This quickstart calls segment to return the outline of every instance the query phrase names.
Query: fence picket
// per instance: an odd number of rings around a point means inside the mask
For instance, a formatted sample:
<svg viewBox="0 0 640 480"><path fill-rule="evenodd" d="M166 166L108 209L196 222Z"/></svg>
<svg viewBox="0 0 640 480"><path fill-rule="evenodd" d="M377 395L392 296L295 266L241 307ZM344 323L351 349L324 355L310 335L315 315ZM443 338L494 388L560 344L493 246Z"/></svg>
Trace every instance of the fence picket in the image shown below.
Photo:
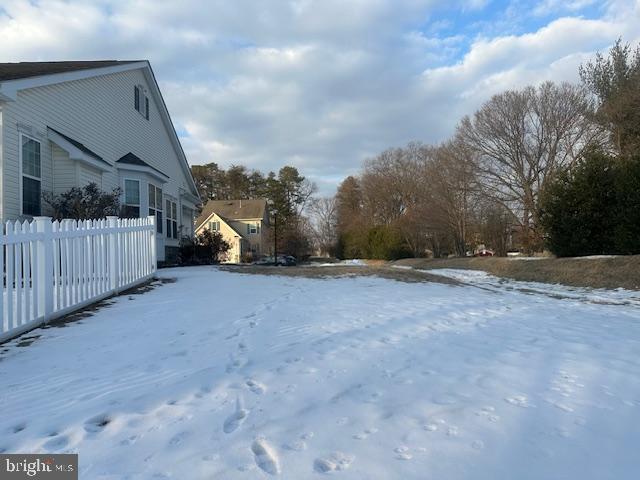
<svg viewBox="0 0 640 480"><path fill-rule="evenodd" d="M23 323L26 323L31 317L31 304L32 306L31 295L30 268L30 241L27 241L22 244L23 251L22 258L23 292L23 314L24 316ZM21 230L23 235L31 231L29 222L24 221L21 226Z"/></svg>
<svg viewBox="0 0 640 480"><path fill-rule="evenodd" d="M0 302L0 342L18 335L28 328L83 307L94 300L130 287L149 278L155 273L156 255L155 243L156 233L155 218L127 219L65 220L52 222L49 217L37 217L31 222L7 222L0 230L0 270L2 274Z"/></svg>
<svg viewBox="0 0 640 480"><path fill-rule="evenodd" d="M5 306L7 302L5 296L5 279L4 268L5 246L4 244L0 243L0 289L1 287L0 296L0 334L9 331L9 326L5 314L6 309ZM0 223L0 234L1 236L4 232L3 226Z"/></svg>

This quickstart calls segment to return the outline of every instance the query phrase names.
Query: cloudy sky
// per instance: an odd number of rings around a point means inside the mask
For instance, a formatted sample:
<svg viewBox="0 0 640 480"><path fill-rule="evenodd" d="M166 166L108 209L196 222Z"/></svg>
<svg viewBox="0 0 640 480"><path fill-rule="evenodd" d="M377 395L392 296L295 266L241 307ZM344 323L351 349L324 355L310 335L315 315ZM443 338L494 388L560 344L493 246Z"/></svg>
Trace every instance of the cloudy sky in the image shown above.
<svg viewBox="0 0 640 480"><path fill-rule="evenodd" d="M409 141L438 142L448 138L461 116L472 112L494 92L548 79L577 81L577 66L597 50L605 50L619 37L633 43L640 41L640 0L147 0L62 1L58 0L0 0L0 61L96 59L150 59L191 164L216 162L225 167L235 163L266 171L291 163L315 181L323 193L331 193L343 177L357 171L364 159L388 147L402 145Z"/></svg>

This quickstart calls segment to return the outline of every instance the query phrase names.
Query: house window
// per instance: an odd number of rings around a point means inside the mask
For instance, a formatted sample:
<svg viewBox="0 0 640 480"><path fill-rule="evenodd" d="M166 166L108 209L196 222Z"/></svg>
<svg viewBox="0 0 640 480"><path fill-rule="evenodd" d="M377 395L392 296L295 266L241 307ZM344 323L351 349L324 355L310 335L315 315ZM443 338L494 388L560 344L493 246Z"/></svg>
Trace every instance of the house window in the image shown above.
<svg viewBox="0 0 640 480"><path fill-rule="evenodd" d="M21 134L21 150L20 154L21 158L22 174L22 214L36 216L41 215L41 143L25 135Z"/></svg>
<svg viewBox="0 0 640 480"><path fill-rule="evenodd" d="M129 179L125 179L124 184L124 205L122 209L122 216L126 218L140 218L140 182L137 180Z"/></svg>
<svg viewBox="0 0 640 480"><path fill-rule="evenodd" d="M166 234L167 238L171 238L178 239L177 226L177 204L171 200L167 199L165 204L166 210Z"/></svg>
<svg viewBox="0 0 640 480"><path fill-rule="evenodd" d="M220 222L218 221L213 221L209 222L209 229L212 231L219 232L220 230Z"/></svg>
<svg viewBox="0 0 640 480"><path fill-rule="evenodd" d="M260 230L260 224L258 223L250 223L252 224L247 224L247 233L250 234L258 234Z"/></svg>
<svg viewBox="0 0 640 480"><path fill-rule="evenodd" d="M134 88L134 108L144 117L149 121L149 100L145 93L146 91L142 85L135 85Z"/></svg>
<svg viewBox="0 0 640 480"><path fill-rule="evenodd" d="M156 219L156 225L158 233L162 233L163 226L162 197L162 189L152 184L149 184L149 215L155 215Z"/></svg>

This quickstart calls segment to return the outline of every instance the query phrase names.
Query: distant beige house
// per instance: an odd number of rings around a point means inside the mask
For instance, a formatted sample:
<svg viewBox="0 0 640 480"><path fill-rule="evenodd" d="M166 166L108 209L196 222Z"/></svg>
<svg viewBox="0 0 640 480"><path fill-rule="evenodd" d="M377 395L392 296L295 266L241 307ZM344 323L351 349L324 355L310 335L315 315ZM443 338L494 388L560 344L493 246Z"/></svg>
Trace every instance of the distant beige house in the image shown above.
<svg viewBox="0 0 640 480"><path fill-rule="evenodd" d="M269 253L268 236L269 225L267 203L265 199L254 199L252 200L209 200L202 212L196 221L195 234L198 235L207 229L220 232L225 240L230 244L231 248L227 255L226 263L239 263L250 254L255 257Z"/></svg>

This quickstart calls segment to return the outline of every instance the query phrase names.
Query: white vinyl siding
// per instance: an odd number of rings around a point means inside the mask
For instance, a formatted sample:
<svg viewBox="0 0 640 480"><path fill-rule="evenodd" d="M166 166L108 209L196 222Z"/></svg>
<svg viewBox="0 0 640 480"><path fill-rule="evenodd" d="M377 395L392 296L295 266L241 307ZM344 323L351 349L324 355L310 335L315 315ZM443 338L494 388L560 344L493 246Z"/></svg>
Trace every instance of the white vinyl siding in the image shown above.
<svg viewBox="0 0 640 480"><path fill-rule="evenodd" d="M19 133L23 132L41 142L42 191L54 191L53 145L47 138L47 125L82 143L111 164L127 153L132 152L154 167L169 176L170 180L161 187L177 199L180 195L180 188L190 192L190 183L153 99L149 98L150 117L147 122L132 106L133 86L139 84L150 90L142 70L128 71L40 87L19 91L17 101L3 104L3 177L4 221L19 218L21 214L19 152ZM101 174L102 189L108 191L118 186L118 175L115 169ZM58 177L56 170L55 192L60 192L64 183L63 176ZM82 180L97 179L89 170L81 175Z"/></svg>
<svg viewBox="0 0 640 480"><path fill-rule="evenodd" d="M53 192L56 194L61 194L76 186L76 181L77 179L75 166L76 162L70 159L68 153L64 150L56 145L53 145L51 150L52 154L54 168L53 169Z"/></svg>
<svg viewBox="0 0 640 480"><path fill-rule="evenodd" d="M77 166L78 170L78 186L83 187L91 183L95 183L100 188L102 188L102 172L99 170L86 165L78 164Z"/></svg>

